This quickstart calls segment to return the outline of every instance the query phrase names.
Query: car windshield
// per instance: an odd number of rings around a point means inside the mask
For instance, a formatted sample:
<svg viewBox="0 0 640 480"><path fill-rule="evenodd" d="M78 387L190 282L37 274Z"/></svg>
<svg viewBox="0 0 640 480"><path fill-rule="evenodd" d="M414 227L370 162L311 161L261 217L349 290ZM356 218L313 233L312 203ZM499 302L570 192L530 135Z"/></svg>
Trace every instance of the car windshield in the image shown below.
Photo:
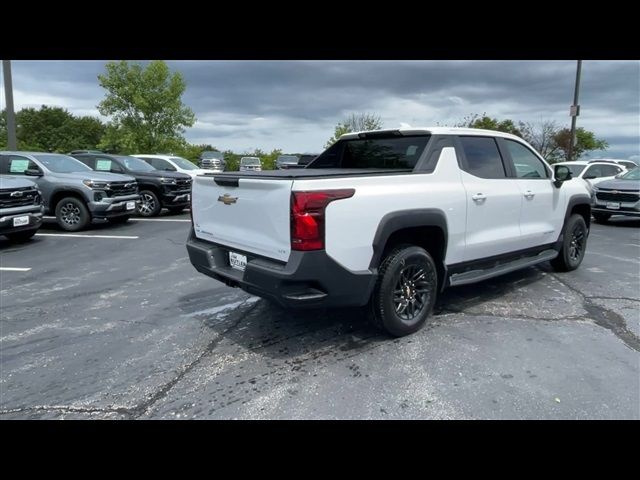
<svg viewBox="0 0 640 480"><path fill-rule="evenodd" d="M629 171L619 177L620 179L631 180L640 180L640 167L636 167Z"/></svg>
<svg viewBox="0 0 640 480"><path fill-rule="evenodd" d="M144 172L149 171L157 171L154 167L142 160L134 157L126 156L119 156L115 158L117 158L122 162L127 170L134 171Z"/></svg>
<svg viewBox="0 0 640 480"><path fill-rule="evenodd" d="M222 159L223 155L222 152L218 152L206 151L201 153L201 158L206 159Z"/></svg>
<svg viewBox="0 0 640 480"><path fill-rule="evenodd" d="M69 156L57 154L35 154L34 157L38 160L49 170L56 173L65 173L82 172L88 170L92 169L83 163Z"/></svg>
<svg viewBox="0 0 640 480"><path fill-rule="evenodd" d="M197 168L193 163L188 160L181 157L171 157L170 159L177 165L181 168L185 170L196 170Z"/></svg>
<svg viewBox="0 0 640 480"><path fill-rule="evenodd" d="M260 160L257 158L242 158L241 160L241 164L244 165L260 165Z"/></svg>
<svg viewBox="0 0 640 480"><path fill-rule="evenodd" d="M585 169L586 165L574 164L576 165L570 164L562 164L565 166L571 171L572 175L572 177L578 177L583 170Z"/></svg>

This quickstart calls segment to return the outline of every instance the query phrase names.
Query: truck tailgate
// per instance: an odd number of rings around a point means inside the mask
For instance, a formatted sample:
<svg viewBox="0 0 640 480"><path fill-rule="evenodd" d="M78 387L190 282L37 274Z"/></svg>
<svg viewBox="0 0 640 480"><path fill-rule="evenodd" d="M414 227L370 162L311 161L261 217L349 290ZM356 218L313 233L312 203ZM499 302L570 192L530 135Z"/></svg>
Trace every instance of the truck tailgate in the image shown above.
<svg viewBox="0 0 640 480"><path fill-rule="evenodd" d="M243 251L286 262L290 254L290 201L293 178L238 177L224 184L217 184L215 179L220 177L211 177L197 176L193 184L192 191L192 208L195 236L200 239L220 244Z"/></svg>

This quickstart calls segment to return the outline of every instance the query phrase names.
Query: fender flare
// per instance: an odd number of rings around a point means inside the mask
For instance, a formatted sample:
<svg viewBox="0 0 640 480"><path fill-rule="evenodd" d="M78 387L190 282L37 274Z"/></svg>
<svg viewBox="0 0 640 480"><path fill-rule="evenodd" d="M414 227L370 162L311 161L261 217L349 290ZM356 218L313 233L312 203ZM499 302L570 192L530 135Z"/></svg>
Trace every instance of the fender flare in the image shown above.
<svg viewBox="0 0 640 480"><path fill-rule="evenodd" d="M418 227L438 227L443 231L444 239L442 266L445 267L445 262L448 240L448 230L445 212L439 209L407 209L388 213L381 218L372 243L373 253L369 268L372 270L377 269L382 259L382 254L387 243L392 234L402 229Z"/></svg>

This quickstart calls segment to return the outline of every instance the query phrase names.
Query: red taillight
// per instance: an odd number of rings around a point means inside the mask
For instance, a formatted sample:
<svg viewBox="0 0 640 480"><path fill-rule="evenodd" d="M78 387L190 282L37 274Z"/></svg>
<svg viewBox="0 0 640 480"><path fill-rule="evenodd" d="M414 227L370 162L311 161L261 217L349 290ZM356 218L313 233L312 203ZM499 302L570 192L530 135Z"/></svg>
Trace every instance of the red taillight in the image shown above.
<svg viewBox="0 0 640 480"><path fill-rule="evenodd" d="M324 249L325 225L325 208L331 201L353 197L355 189L336 189L334 190L312 191L306 191L292 192L291 201L291 249L303 251Z"/></svg>

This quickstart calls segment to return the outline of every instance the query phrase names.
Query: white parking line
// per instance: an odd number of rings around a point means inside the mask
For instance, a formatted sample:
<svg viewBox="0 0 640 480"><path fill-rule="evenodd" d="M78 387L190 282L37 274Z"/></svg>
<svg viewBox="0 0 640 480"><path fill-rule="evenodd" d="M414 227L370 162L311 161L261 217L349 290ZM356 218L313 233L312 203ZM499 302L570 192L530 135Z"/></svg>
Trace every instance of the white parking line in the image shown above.
<svg viewBox="0 0 640 480"><path fill-rule="evenodd" d="M174 219L154 218L133 218L135 219L130 219L130 221L136 221L167 222L191 222L191 220L187 219Z"/></svg>
<svg viewBox="0 0 640 480"><path fill-rule="evenodd" d="M31 270L31 268L26 268L8 267L0 267L0 271L11 271L22 272L26 272Z"/></svg>
<svg viewBox="0 0 640 480"><path fill-rule="evenodd" d="M52 233L38 233L34 236L56 236L63 237L86 238L99 238L112 239L110 238L119 239L138 239L140 236L128 236L106 235L90 235L74 234Z"/></svg>

